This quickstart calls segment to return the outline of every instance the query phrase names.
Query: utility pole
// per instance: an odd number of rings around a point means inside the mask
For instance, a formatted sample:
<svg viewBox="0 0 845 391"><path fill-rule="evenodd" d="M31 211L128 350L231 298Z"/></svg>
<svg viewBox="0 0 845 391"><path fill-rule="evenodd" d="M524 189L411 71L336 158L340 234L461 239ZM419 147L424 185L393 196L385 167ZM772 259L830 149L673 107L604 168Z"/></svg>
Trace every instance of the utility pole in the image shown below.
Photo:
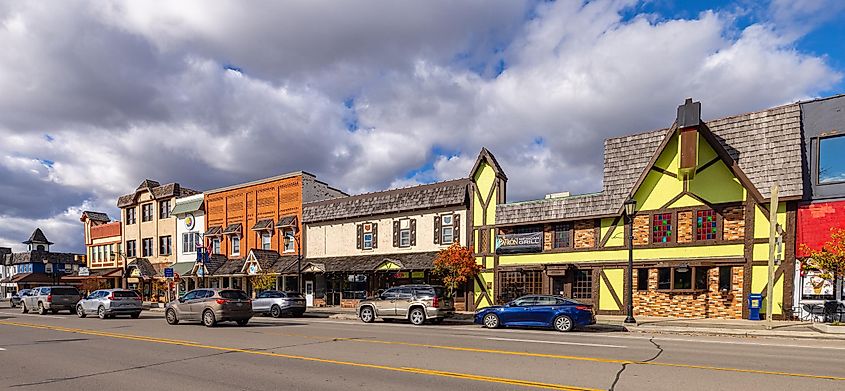
<svg viewBox="0 0 845 391"><path fill-rule="evenodd" d="M770 222L769 245L768 270L768 275L766 305L766 328L772 330L772 317L774 297L775 258L776 252L777 219L778 199L779 186L776 184L771 187L771 193L770 214L769 218Z"/></svg>

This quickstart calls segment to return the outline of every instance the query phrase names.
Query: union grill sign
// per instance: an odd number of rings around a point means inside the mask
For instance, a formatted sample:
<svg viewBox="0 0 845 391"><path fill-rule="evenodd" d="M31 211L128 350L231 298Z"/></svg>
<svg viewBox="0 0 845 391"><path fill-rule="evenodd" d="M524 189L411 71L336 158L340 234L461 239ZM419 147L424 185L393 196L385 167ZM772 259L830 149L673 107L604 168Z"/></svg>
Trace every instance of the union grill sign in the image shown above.
<svg viewBox="0 0 845 391"><path fill-rule="evenodd" d="M535 232L533 233L513 234L497 235L496 242L496 253L499 254L520 253L541 252L543 244L543 232Z"/></svg>

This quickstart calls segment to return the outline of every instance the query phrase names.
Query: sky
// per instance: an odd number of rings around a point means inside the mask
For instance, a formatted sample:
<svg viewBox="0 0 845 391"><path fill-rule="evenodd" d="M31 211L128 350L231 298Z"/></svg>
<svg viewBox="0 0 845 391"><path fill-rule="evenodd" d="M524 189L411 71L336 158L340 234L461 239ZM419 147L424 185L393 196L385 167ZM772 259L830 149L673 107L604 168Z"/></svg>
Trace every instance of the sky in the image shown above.
<svg viewBox="0 0 845 391"><path fill-rule="evenodd" d="M671 126L677 106L688 96L701 101L705 120L845 92L845 2L836 0L708 1L517 1L513 0L415 1L252 1L176 1L68 1L57 3L10 1L0 3L0 232L0 245L20 250L33 229L40 226L59 252L84 250L80 211L95 209L119 219L116 197L132 192L144 178L204 190L304 169L349 194L466 177L481 147L490 148L508 175L508 201L532 199L554 192L586 193L601 190L603 139Z"/></svg>

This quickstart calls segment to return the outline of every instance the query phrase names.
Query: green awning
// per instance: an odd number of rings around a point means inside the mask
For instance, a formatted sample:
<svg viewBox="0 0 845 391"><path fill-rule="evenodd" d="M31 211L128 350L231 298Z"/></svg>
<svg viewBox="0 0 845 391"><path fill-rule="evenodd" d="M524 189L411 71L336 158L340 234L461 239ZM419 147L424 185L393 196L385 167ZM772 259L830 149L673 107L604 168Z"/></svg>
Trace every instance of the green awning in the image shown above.
<svg viewBox="0 0 845 391"><path fill-rule="evenodd" d="M189 262L183 262L175 263L169 267L173 268L175 274L182 276L187 275L192 269L196 262L193 261Z"/></svg>
<svg viewBox="0 0 845 391"><path fill-rule="evenodd" d="M173 215L188 213L197 211L201 209L203 204L203 199L197 199L195 200L178 203L177 202L171 213Z"/></svg>

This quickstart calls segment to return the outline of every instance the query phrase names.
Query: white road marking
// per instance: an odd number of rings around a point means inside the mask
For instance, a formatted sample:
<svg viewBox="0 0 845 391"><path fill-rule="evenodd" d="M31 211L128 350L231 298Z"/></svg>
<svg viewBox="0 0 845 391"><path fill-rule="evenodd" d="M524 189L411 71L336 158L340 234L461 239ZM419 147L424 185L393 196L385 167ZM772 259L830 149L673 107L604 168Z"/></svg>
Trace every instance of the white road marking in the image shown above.
<svg viewBox="0 0 845 391"><path fill-rule="evenodd" d="M623 348L627 346L615 345L598 344L588 343L571 342L559 341L545 341L541 340L521 339L500 338L492 337L488 337L484 339L491 340L500 341L517 342L538 343L545 344L568 345L588 346L595 347Z"/></svg>
<svg viewBox="0 0 845 391"><path fill-rule="evenodd" d="M4 348L0 348L0 351L6 351L6 349Z"/></svg>
<svg viewBox="0 0 845 391"><path fill-rule="evenodd" d="M27 314L25 314L18 312L0 311L1 312L7 314L18 316L27 316L45 318L64 319L65 317L58 316L52 315Z"/></svg>

